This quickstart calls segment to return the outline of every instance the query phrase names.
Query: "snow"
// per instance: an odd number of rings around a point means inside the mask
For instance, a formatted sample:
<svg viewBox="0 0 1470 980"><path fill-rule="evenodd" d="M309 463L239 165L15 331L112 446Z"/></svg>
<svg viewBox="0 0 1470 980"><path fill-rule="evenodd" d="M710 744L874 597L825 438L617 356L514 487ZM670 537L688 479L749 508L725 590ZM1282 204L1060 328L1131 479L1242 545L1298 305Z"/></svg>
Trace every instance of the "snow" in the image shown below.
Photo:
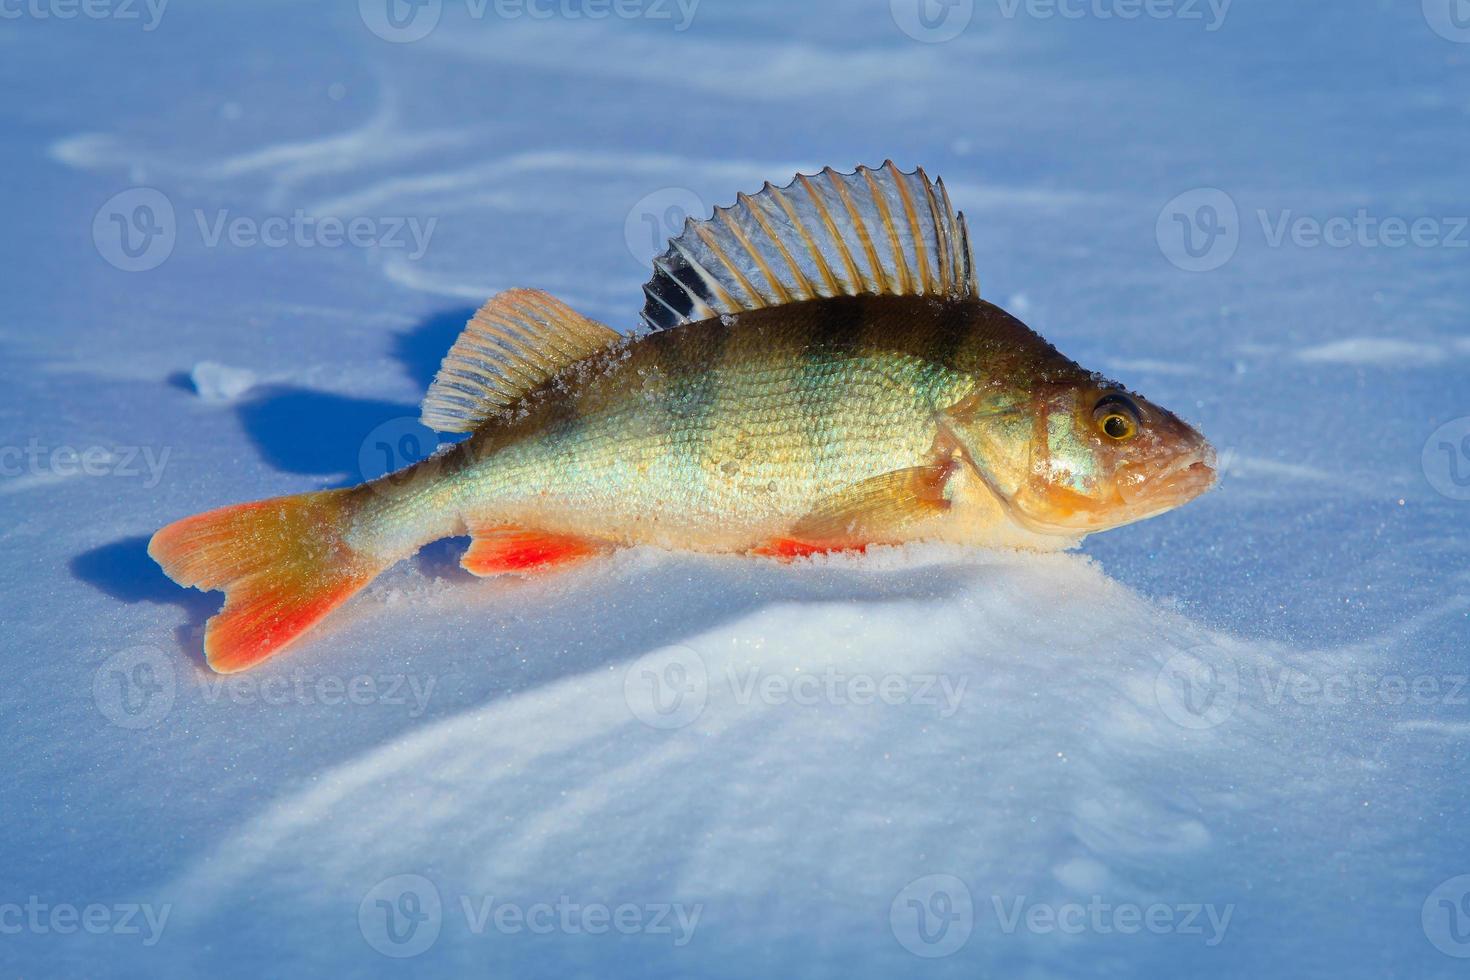
<svg viewBox="0 0 1470 980"><path fill-rule="evenodd" d="M0 584L9 655L1 691L0 969L17 975L997 976L1463 976L1470 942L1467 635L1470 297L1456 220L1470 213L1462 163L1470 146L1470 43L1434 1L1198 6L1203 17L1108 16L1127 4L980 3L952 40L930 35L904 3L701 2L691 17L592 18L581 3L548 20L447 0L427 37L396 44L371 31L373 5L166 3L63 19L60 0L35 0L0 20L3 140L0 485L9 566ZM970 221L982 294L1009 303L1057 346L1192 419L1222 450L1222 486L1190 506L1058 555L987 554L924 546L794 564L634 550L554 578L480 582L459 571L454 540L394 568L300 648L256 672L221 680L201 666L199 633L220 597L176 589L145 556L146 536L169 520L227 503L358 481L378 442L428 452L415 406L471 307L496 289L534 285L624 329L634 324L648 261L685 217L804 170L892 158L941 176ZM1341 247L1281 229L1363 213L1379 222ZM1387 219L1431 220L1434 244L1388 243ZM1189 227L1204 253L1157 237Z"/></svg>
<svg viewBox="0 0 1470 980"><path fill-rule="evenodd" d="M237 400L259 382L255 374L248 369L236 368L210 361L204 361L196 364L188 376L200 398L207 402L228 402Z"/></svg>

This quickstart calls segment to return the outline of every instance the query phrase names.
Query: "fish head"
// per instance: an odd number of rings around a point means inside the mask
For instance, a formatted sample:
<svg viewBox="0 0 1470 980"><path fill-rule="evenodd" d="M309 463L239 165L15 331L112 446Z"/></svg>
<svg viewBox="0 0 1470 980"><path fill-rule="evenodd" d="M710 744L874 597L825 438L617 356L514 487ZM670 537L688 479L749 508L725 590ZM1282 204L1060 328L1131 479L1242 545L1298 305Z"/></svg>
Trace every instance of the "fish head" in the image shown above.
<svg viewBox="0 0 1470 980"><path fill-rule="evenodd" d="M961 439L985 482L1004 504L1015 521L1034 532L1076 536L1128 524L1176 508L1208 490L1216 482L1216 451L1198 431L1169 411L1110 382L1090 375L1085 381L1044 382L1021 394L991 400L962 423Z"/></svg>

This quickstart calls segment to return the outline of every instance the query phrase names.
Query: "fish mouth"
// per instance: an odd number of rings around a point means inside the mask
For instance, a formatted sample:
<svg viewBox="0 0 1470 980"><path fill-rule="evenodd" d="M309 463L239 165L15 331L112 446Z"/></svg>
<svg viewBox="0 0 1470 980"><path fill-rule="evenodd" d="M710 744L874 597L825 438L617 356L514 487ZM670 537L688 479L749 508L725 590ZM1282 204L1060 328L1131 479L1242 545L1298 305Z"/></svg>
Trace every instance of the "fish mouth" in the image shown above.
<svg viewBox="0 0 1470 980"><path fill-rule="evenodd" d="M1083 535L1134 523L1170 511L1205 493L1217 482L1216 457L1213 449L1207 444L1198 450L1179 453L1160 463L1139 463L1117 473L1112 499L1098 508L1069 508L1064 500L1057 506L1036 506L996 492L1007 512L1018 525L1039 533L1069 536Z"/></svg>
<svg viewBox="0 0 1470 980"><path fill-rule="evenodd" d="M1167 511L1190 501L1212 488L1218 480L1215 450L1207 444L1196 451L1177 455L1161 465L1146 466L1118 481L1119 495L1135 520Z"/></svg>
<svg viewBox="0 0 1470 980"><path fill-rule="evenodd" d="M1107 499L1092 501L1047 485L1023 484L1019 492L1004 493L983 471L976 470L985 486L1016 525L1033 532L1074 538L1140 521L1182 506L1212 488L1218 479L1215 449L1202 439L1195 446L1174 452L1156 461L1142 460L1116 470Z"/></svg>

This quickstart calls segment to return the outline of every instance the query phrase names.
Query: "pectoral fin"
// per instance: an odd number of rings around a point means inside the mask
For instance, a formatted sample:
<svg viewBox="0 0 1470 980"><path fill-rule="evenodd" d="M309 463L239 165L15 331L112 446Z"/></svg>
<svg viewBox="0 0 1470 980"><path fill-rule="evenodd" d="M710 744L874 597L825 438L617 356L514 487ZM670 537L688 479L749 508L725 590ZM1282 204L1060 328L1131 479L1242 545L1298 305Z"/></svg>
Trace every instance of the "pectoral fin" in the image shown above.
<svg viewBox="0 0 1470 980"><path fill-rule="evenodd" d="M790 558L831 551L862 550L874 543L894 543L904 540L905 532L922 521L944 512L950 505L944 494L946 483L953 469L953 462L947 461L890 472L851 485L818 506L794 525L788 534L752 550L757 554Z"/></svg>

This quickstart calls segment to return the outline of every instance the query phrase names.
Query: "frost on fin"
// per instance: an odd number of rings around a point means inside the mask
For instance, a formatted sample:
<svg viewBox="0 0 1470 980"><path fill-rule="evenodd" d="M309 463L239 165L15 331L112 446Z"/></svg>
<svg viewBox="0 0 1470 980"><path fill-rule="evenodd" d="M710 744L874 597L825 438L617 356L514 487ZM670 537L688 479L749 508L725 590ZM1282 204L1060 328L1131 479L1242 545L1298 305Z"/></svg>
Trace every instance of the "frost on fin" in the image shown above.
<svg viewBox="0 0 1470 980"><path fill-rule="evenodd" d="M467 432L572 364L614 343L619 333L574 311L559 300L537 289L514 289L495 296L476 312L447 354L422 405L421 419L428 428L441 432Z"/></svg>
<svg viewBox="0 0 1470 980"><path fill-rule="evenodd" d="M818 555L845 552L866 552L867 545L862 543L856 544L834 544L822 542L811 542L793 538L777 538L751 549L750 554L762 557L771 557L786 561Z"/></svg>
<svg viewBox="0 0 1470 980"><path fill-rule="evenodd" d="M799 175L783 189L768 183L755 196L741 194L732 208L716 208L711 219L687 222L683 231L654 262L655 275L644 287L646 298L641 320L654 331L713 317L823 297L869 295L924 295L940 297L978 297L964 216L953 211L942 182L931 182L922 169L905 175L890 160L875 170L861 166L851 175L828 168L813 176Z"/></svg>

